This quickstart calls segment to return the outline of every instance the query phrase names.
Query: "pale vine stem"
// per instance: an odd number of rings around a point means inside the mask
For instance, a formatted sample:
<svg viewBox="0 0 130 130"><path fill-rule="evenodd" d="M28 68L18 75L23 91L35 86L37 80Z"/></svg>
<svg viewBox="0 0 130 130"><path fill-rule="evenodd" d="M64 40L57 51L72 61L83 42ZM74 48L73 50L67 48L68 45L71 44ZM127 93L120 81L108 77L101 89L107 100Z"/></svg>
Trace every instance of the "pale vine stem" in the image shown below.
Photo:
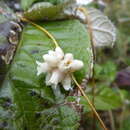
<svg viewBox="0 0 130 130"><path fill-rule="evenodd" d="M72 74L72 78L75 83L84 97L88 103L94 114L95 114L101 125L104 130L108 130L107 129L104 123L97 112L95 108L91 102L88 97L85 93L84 91L77 81L73 75Z"/></svg>
<svg viewBox="0 0 130 130"><path fill-rule="evenodd" d="M94 45L93 37L92 28L91 29L92 24L90 20L89 19L89 14L86 8L80 7L79 6L78 10L82 11L86 17L87 18L88 30L88 31L90 35L91 44L92 48L93 56L93 64L95 64L96 60L96 55ZM94 89L95 91L95 86L94 75L95 71L94 70L94 66L92 70L93 76L92 74L93 86L93 105L94 103L95 92Z"/></svg>
<svg viewBox="0 0 130 130"><path fill-rule="evenodd" d="M95 72L94 67L96 60L96 54L94 46L93 34L92 29L92 24L89 18L89 14L86 8L82 7L79 7L77 10L81 11L81 13L82 11L85 16L87 21L88 29L88 31L90 35L91 44L92 48L93 56L93 61L92 76L92 93L93 97L92 100L93 106L95 106L94 101L95 103L95 88L96 88L94 76L95 76ZM93 122L92 129L95 130L95 124L96 126L95 119L95 115L93 112Z"/></svg>
<svg viewBox="0 0 130 130"><path fill-rule="evenodd" d="M84 91L77 81L73 75L72 74L72 78L75 83L84 97L88 103L90 107L95 114L101 125L104 130L108 130L107 129L105 125L97 112L95 108L91 102L88 97L85 93ZM45 29L39 25L38 25L31 21L23 17L20 17L21 20L25 22L27 22L33 25L37 28L42 31L46 34L48 35L46 36L49 36L51 38L55 45L55 47L59 47L59 45L53 36Z"/></svg>
<svg viewBox="0 0 130 130"><path fill-rule="evenodd" d="M23 17L21 17L21 20L29 23L33 25L38 28L38 29L42 31L46 34L47 34L47 36L51 38L57 48L59 46L57 42L53 36L44 28L37 24L36 24L33 22Z"/></svg>

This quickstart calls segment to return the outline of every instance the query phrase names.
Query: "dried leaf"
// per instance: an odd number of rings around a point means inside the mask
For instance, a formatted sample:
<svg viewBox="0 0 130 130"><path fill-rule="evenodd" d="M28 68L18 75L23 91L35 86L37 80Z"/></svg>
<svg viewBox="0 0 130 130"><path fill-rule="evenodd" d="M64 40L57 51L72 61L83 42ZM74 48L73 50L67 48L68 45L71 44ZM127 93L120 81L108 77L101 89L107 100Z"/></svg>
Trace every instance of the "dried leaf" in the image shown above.
<svg viewBox="0 0 130 130"><path fill-rule="evenodd" d="M114 26L108 18L107 16L106 16L100 11L96 9L92 8L87 8L88 16L87 16L82 12L76 9L80 6L78 5L77 5L72 1L64 3L62 3L57 5L53 5L49 3L45 2L38 3L33 6L29 10L24 13L24 17L25 17L33 21L42 20L53 20L66 19L70 18L72 19L77 18L87 26L91 26L93 36L93 40L95 47L108 46L113 46L114 43L116 39L116 30ZM92 24L91 25L87 25L88 21Z"/></svg>
<svg viewBox="0 0 130 130"><path fill-rule="evenodd" d="M100 11L96 9L92 8L86 8L86 14L82 9L82 7L80 11L80 8L78 11L78 8L75 14L74 14L76 18L77 18L83 23L86 25L88 30L92 29L91 30L94 44L95 47L110 46L114 46L113 45L116 39L116 30L114 26L108 18L107 16L106 16Z"/></svg>
<svg viewBox="0 0 130 130"><path fill-rule="evenodd" d="M11 61L13 57L16 47L16 46L18 43L19 38L19 34L22 30L21 26L17 23L15 15L11 9L2 1L0 1L0 58L7 64L9 64ZM15 21L12 21L13 20Z"/></svg>
<svg viewBox="0 0 130 130"><path fill-rule="evenodd" d="M68 19L69 15L65 13L64 14L64 10L73 3L73 0L65 2L63 2L59 4L55 5L52 4L48 2L39 2L35 4L30 8L26 11L24 12L23 16L30 20L35 21L48 20L46 21L55 20Z"/></svg>
<svg viewBox="0 0 130 130"><path fill-rule="evenodd" d="M93 8L89 8L88 11L88 17L90 21L92 30L93 38L94 43L96 47L107 46L113 46L114 43L116 39L116 30L114 26L108 18L108 17L103 14L103 13L98 10Z"/></svg>

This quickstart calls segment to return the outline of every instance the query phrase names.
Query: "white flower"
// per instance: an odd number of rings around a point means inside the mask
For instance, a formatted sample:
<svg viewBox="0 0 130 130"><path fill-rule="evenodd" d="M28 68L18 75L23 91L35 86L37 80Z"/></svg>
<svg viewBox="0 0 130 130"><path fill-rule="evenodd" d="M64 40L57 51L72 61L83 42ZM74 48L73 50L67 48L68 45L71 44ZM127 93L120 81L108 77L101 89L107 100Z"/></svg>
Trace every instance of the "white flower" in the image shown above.
<svg viewBox="0 0 130 130"><path fill-rule="evenodd" d="M76 0L77 4L86 5L87 5L94 1L95 0Z"/></svg>
<svg viewBox="0 0 130 130"><path fill-rule="evenodd" d="M46 85L55 87L55 89L60 82L63 85L64 89L68 91L68 90L72 89L71 86L71 79L72 81L70 74L82 68L83 66L83 62L79 60L76 60L74 59L72 54L70 53L64 54L64 53L60 47L58 47L54 50L56 51L49 50L48 53L48 54L43 55L43 58L45 62L41 63L38 61L36 61L37 65L38 65L37 68L37 75L40 75L42 73L47 73L46 80Z"/></svg>
<svg viewBox="0 0 130 130"><path fill-rule="evenodd" d="M83 66L83 62L79 60L75 60L73 59L73 55L71 53L67 53L66 55L65 53L64 59L60 62L59 67L59 69L63 72L73 72L82 68Z"/></svg>
<svg viewBox="0 0 130 130"><path fill-rule="evenodd" d="M49 71L51 68L49 67L47 63L41 63L38 61L36 61L37 65L38 65L37 68L37 75L40 75L41 73L45 73Z"/></svg>

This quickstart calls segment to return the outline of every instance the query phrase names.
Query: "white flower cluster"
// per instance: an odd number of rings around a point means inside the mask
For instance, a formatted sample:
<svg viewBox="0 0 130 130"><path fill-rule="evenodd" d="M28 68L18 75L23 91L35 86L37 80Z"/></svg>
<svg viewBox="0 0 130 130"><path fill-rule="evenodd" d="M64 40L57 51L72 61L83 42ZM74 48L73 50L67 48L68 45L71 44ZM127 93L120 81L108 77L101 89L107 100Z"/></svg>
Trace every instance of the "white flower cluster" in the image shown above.
<svg viewBox="0 0 130 130"><path fill-rule="evenodd" d="M42 73L47 73L46 80L46 85L51 86L56 88L59 82L60 83L63 85L64 89L68 91L68 90L72 89L71 86L71 73L75 72L77 70L81 69L83 66L83 62L79 60L74 59L72 54L70 53L68 53L64 54L64 53L60 47L56 47L55 51L51 50L48 51L48 54L43 55L44 62L42 63L41 63L38 61L36 61L37 65L38 65L37 68L37 75L40 75Z"/></svg>

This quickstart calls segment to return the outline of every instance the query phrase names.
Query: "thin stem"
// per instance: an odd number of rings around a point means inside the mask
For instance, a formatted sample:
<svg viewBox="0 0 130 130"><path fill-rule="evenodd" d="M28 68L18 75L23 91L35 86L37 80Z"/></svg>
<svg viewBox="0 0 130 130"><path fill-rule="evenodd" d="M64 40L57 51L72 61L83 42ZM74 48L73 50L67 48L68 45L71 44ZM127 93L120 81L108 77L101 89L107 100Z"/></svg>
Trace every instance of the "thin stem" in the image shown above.
<svg viewBox="0 0 130 130"><path fill-rule="evenodd" d="M86 16L88 27L88 31L90 35L91 44L93 53L93 62L92 75L93 73L92 78L92 87L93 85L92 90L92 94L93 96L92 101L94 107L95 105L94 106L95 98L95 88L96 88L94 76L95 74L94 66L96 61L96 54L94 46L94 42L93 38L92 27L91 29L92 25L92 24L89 18L89 14L86 8L82 7L81 7L77 9L84 13L85 17ZM93 114L93 124L92 129L95 130L95 114Z"/></svg>
<svg viewBox="0 0 130 130"><path fill-rule="evenodd" d="M44 32L47 36L51 38L55 45L55 47L59 47L58 43L57 42L53 36L44 28L37 24L36 24L33 22L23 17L19 18L23 21L27 22L33 25L39 29L40 30Z"/></svg>
<svg viewBox="0 0 130 130"><path fill-rule="evenodd" d="M92 24L90 20L89 19L89 14L86 8L80 7L79 6L78 10L82 11L86 17L88 26L88 31L90 35L91 44L93 53L93 63L95 66L96 57L94 45L93 37L92 28L91 29L92 25ZM93 106L94 104L95 90L95 82L94 77L95 71L93 66L92 72L93 74L92 78L93 90L92 89L93 97Z"/></svg>
<svg viewBox="0 0 130 130"><path fill-rule="evenodd" d="M84 91L77 81L73 75L72 74L72 78L75 83L84 97L88 103L93 112L99 121L101 125L104 130L108 130L107 129L104 123L97 112L95 108L91 102L88 97L85 93Z"/></svg>
<svg viewBox="0 0 130 130"><path fill-rule="evenodd" d="M92 24L90 20L89 19L89 14L86 8L82 7L80 7L76 9L82 12L83 12L86 17L88 26L88 31L90 34L91 45L92 45L93 56L94 62L96 60L96 56L94 46L93 35L92 30L91 26L92 28Z"/></svg>
<svg viewBox="0 0 130 130"><path fill-rule="evenodd" d="M109 114L111 126L111 130L117 130L115 128L115 124L113 115L112 110L109 110L108 112Z"/></svg>

